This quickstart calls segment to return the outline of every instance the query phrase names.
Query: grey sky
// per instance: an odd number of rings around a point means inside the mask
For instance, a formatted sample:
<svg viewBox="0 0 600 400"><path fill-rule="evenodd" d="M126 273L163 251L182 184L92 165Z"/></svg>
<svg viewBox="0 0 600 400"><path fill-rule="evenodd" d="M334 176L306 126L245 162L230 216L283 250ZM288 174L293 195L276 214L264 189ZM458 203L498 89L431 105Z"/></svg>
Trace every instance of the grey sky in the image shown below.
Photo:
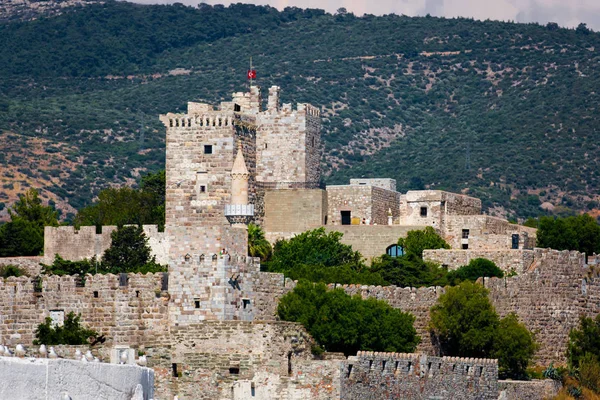
<svg viewBox="0 0 600 400"><path fill-rule="evenodd" d="M224 0L132 0L141 3L172 3L177 1L189 5L196 5L202 2L213 4L225 4L241 2L275 6L280 9L290 6L295 6L305 8L320 8L332 13L342 6L360 16L365 13L380 15L391 13L410 15L412 16L430 14L435 16L454 17L460 16L478 19L510 20L520 22L538 22L544 24L550 21L557 22L560 26L574 27L583 22L596 31L600 31L600 0L236 0L232 1Z"/></svg>

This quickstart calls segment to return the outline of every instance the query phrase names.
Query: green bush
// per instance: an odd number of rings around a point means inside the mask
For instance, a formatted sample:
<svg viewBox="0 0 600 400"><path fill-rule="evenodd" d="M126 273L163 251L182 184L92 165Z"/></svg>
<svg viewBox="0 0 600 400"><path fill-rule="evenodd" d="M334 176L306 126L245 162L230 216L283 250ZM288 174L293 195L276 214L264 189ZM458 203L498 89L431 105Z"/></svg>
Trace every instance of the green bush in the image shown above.
<svg viewBox="0 0 600 400"><path fill-rule="evenodd" d="M413 230L408 232L406 238L399 238L398 245L404 249L406 255L413 255L422 258L423 256L423 251L427 249L450 249L450 245L431 227L427 227L423 230Z"/></svg>
<svg viewBox="0 0 600 400"><path fill-rule="evenodd" d="M537 348L533 334L512 314L500 320L494 308L488 298L488 290L478 284L466 280L458 286L448 288L447 292L439 297L438 302L430 309L430 330L443 355L465 357L488 358L498 358L499 364L499 373L502 378L523 379L527 377L526 370Z"/></svg>
<svg viewBox="0 0 600 400"><path fill-rule="evenodd" d="M447 270L434 263L425 262L414 254L397 257L392 257L388 255L384 255L373 260L371 266L371 272L379 274L381 278L390 284L402 287L441 286L445 286L447 282L446 276Z"/></svg>
<svg viewBox="0 0 600 400"><path fill-rule="evenodd" d="M469 280L470 281L475 281L481 277L498 277L502 278L504 275L503 271L499 268L492 261L482 258L471 259L468 265L462 266L456 270L448 272L447 277L448 283L453 286L458 284L463 281Z"/></svg>
<svg viewBox="0 0 600 400"><path fill-rule="evenodd" d="M44 323L39 324L35 332L36 339L32 343L38 345L44 344L47 345L83 345L88 343L88 338L98 336L98 333L94 330L83 327L80 323L80 315L75 315L74 312L69 312L66 317L62 326L53 326L51 318L47 317Z"/></svg>
<svg viewBox="0 0 600 400"><path fill-rule="evenodd" d="M578 327L571 330L569 334L569 340L567 350L567 357L568 363L571 368L575 368L580 364L580 360L587 354L593 355L596 359L600 360L600 313L594 319L582 316Z"/></svg>
<svg viewBox="0 0 600 400"><path fill-rule="evenodd" d="M393 308L386 302L374 299L363 300L359 295L349 296L341 289L328 290L327 286L322 283L314 284L303 280L298 283L294 290L281 298L277 310L279 317L283 320L301 323L311 335L325 350L333 352L342 352L347 355L354 354L360 350L392 352L413 352L420 340L413 325L415 319L412 315Z"/></svg>
<svg viewBox="0 0 600 400"><path fill-rule="evenodd" d="M26 275L26 271L19 267L20 266L12 265L8 265L0 267L0 277L4 278L13 277L19 277L25 275Z"/></svg>

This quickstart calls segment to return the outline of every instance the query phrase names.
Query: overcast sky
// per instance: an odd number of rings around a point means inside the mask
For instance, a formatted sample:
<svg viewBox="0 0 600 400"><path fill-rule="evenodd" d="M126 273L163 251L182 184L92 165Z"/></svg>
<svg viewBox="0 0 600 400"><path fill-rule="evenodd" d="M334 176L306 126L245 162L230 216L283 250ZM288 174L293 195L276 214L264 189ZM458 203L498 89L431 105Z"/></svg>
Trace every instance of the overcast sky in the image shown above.
<svg viewBox="0 0 600 400"><path fill-rule="evenodd" d="M224 0L129 0L142 3L168 3L179 2L189 5L196 5L202 2L213 4L227 4L240 2L274 6L280 9L290 6L295 6L303 8L320 8L332 13L342 6L359 16L367 13L379 15L391 13L419 16L429 14L437 16L452 17L460 16L481 19L508 20L520 22L538 22L544 24L550 21L557 22L560 26L574 27L583 22L596 31L600 31L600 0L247 0L243 1L239 0L232 1Z"/></svg>

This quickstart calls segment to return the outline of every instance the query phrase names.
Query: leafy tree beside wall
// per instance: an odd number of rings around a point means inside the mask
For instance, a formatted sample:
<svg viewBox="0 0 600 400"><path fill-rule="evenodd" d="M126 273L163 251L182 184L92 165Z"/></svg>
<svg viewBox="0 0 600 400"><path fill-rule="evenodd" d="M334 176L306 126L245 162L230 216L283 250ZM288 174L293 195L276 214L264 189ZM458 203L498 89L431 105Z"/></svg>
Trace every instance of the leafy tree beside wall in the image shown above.
<svg viewBox="0 0 600 400"><path fill-rule="evenodd" d="M413 255L422 258L423 256L423 251L427 249L450 249L450 245L431 227L427 227L423 230L413 230L408 232L406 238L399 238L398 245L404 249L406 255Z"/></svg>
<svg viewBox="0 0 600 400"><path fill-rule="evenodd" d="M430 309L430 329L443 355L464 357L495 358L499 359L499 373L501 378L523 379L527 377L526 370L537 348L534 335L519 321L516 315L512 314L500 319L488 297L489 291L481 285L467 281L462 283L458 286L448 288L446 293L440 296L437 303Z"/></svg>
<svg viewBox="0 0 600 400"><path fill-rule="evenodd" d="M390 352L413 352L420 341L413 324L415 319L412 315L393 308L387 303L381 300L371 299L364 300L359 295L349 296L341 289L329 290L325 284L321 283L314 284L303 280L298 283L294 290L281 298L278 307L278 315L283 320L301 323L318 343L326 350L332 352L342 352L347 355L356 354L358 350Z"/></svg>
<svg viewBox="0 0 600 400"><path fill-rule="evenodd" d="M537 247L550 248L558 250L576 250L584 253L588 256L594 253L600 253L600 226L594 218L587 214L560 218L544 217L540 218L538 225L537 240Z"/></svg>
<svg viewBox="0 0 600 400"><path fill-rule="evenodd" d="M58 213L50 206L44 206L37 190L32 188L18 198L20 199L8 209L11 221L0 226L0 257L23 256L35 256L39 255L43 252L44 242L44 226L58 226Z"/></svg>
<svg viewBox="0 0 600 400"><path fill-rule="evenodd" d="M142 228L138 226L127 226L119 228L111 233L111 245L104 253L100 261L94 258L77 261L65 260L57 254L52 265L43 265L43 273L57 275L73 275L78 274L82 276L86 274L107 273L117 274L120 273L146 273L163 272L167 271L167 267L157 263L155 257L151 255L151 250L148 244L148 240Z"/></svg>
<svg viewBox="0 0 600 400"><path fill-rule="evenodd" d="M94 330L85 327L81 325L80 320L81 316L77 315L73 312L69 312L64 321L63 325L54 326L50 317L47 317L44 322L38 326L35 332L36 339L32 343L38 345L44 344L47 345L83 345L88 344L89 337L97 337L99 333Z"/></svg>

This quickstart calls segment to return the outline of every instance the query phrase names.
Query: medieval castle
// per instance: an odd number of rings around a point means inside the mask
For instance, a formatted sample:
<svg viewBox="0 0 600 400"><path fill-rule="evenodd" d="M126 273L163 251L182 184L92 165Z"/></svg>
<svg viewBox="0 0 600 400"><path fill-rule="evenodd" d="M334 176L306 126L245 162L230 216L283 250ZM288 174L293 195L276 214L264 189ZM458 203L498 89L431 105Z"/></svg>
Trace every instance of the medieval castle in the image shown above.
<svg viewBox="0 0 600 400"><path fill-rule="evenodd" d="M277 321L275 314L278 299L296 284L280 274L261 272L259 260L247 256L247 223L254 221L262 226L271 242L319 227L344 233L342 240L369 259L387 253L393 256L403 253L395 243L409 231L432 226L451 244L452 250L427 250L424 257L454 269L480 256L491 260L514 277L485 279L495 306L501 316L514 311L537 336L540 346L536 360L539 364L564 361L568 331L578 323L579 314L596 315L600 310L600 281L581 253L534 248L536 230L482 214L480 200L469 196L433 190L398 192L393 179L352 179L348 185L320 187L321 142L319 109L309 104L280 104L280 88L270 87L265 110L259 87L253 86L248 93L235 93L231 102L222 102L218 108L202 103L188 103L187 114L164 114L160 118L166 128L166 223L164 233L153 226L144 227L157 261L169 265L169 273L138 275L89 275L83 285L79 277L44 276L40 287L27 277L0 280L0 336L5 343L32 345L36 326L49 315L59 323L67 312L81 313L83 322L107 336L107 342L92 351L114 360L115 349L144 352L155 375L155 399L268 399L473 398L492 399L545 398L556 389L551 383L499 381L497 361L438 357L427 332L428 310L445 290L439 287L419 288L343 286L347 293L387 300L392 306L414 314L422 342L416 354L362 353L348 359L338 354L328 354L317 360L310 353L311 338L299 324ZM110 246L110 234L116 227L105 227L97 234L94 227L46 227L43 257L0 259L0 264L18 264L37 276L40 262L50 262L56 253L71 261L99 255Z"/></svg>

